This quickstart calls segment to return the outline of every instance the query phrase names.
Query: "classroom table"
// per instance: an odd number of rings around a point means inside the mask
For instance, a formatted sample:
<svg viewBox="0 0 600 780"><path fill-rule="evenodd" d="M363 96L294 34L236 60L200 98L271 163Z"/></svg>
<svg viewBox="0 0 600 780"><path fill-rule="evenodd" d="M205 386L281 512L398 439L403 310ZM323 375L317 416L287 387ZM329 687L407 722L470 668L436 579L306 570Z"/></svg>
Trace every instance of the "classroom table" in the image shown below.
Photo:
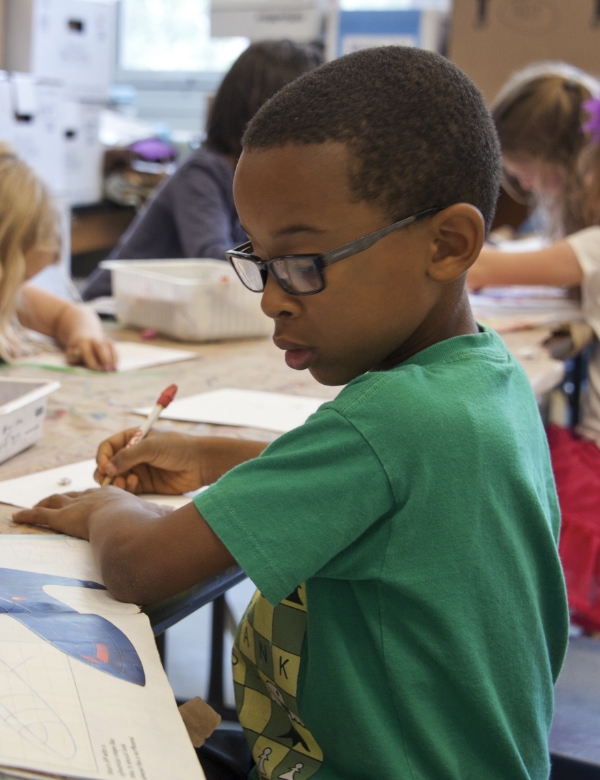
<svg viewBox="0 0 600 780"><path fill-rule="evenodd" d="M179 385L179 397L226 387L271 391L333 399L340 389L319 385L309 373L292 371L285 364L282 352L268 339L216 343L175 345L195 352L197 359L124 373L101 373L78 369L61 372L30 366L0 368L0 376L15 376L59 380L62 387L49 396L42 438L36 445L0 465L0 481L94 457L99 443L110 435L126 428L138 426L142 418L131 413L133 408L152 406L162 390L174 381ZM162 603L145 608L157 637L161 637L166 629L209 602L213 602L213 642L209 702L224 714L222 679L222 645L225 605L223 593L246 577L240 567L233 567ZM553 358L543 343L552 336L552 329L539 328L518 334L507 334L507 343L524 367L537 396L541 397L559 384L564 376L564 363ZM272 441L278 434L262 430L159 420L155 427L161 430L181 431L195 435L221 435ZM47 530L17 526L10 521L15 508L0 504L0 533L52 533ZM138 332L107 324L113 338L124 341L142 341ZM154 338L151 344L174 347L173 341Z"/></svg>
<svg viewBox="0 0 600 780"><path fill-rule="evenodd" d="M200 344L175 344L170 340L158 338L149 342L159 346L177 346L195 352L197 359L124 373L103 373L77 369L59 372L32 366L0 367L0 376L13 376L59 380L62 387L49 396L42 438L36 445L0 465L0 481L94 457L100 442L117 431L139 425L141 418L131 413L133 408L153 405L163 388L174 381L179 385L179 397L226 387L235 387L312 396L333 399L340 388L321 386L309 373L292 371L285 364L282 353L269 339L247 340ZM505 336L506 343L523 365L537 395L542 396L560 383L564 373L563 362L552 358L543 344L553 334L550 328L538 328ZM216 435L272 441L278 434L263 430L159 420L155 427L161 430L181 431L195 435ZM15 508L0 504L0 533L44 533L42 529L31 529L13 525L10 518ZM115 340L142 341L138 332L108 322L107 327ZM181 612L187 614L188 605L182 602ZM203 596L188 594L197 603Z"/></svg>

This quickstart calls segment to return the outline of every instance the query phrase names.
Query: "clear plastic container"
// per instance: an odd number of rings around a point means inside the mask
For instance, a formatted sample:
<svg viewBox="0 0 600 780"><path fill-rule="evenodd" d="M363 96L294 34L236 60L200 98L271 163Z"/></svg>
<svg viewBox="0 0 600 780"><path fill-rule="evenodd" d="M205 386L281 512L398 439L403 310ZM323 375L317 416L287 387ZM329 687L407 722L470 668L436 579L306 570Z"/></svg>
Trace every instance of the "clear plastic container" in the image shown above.
<svg viewBox="0 0 600 780"><path fill-rule="evenodd" d="M264 315L260 307L261 296L246 289L239 280L229 264L218 260L185 259L181 260L109 260L101 262L101 267L111 269L113 292L116 299L116 315L119 322L128 326L153 329L170 337L184 341L206 341L267 336L273 332L273 322Z"/></svg>

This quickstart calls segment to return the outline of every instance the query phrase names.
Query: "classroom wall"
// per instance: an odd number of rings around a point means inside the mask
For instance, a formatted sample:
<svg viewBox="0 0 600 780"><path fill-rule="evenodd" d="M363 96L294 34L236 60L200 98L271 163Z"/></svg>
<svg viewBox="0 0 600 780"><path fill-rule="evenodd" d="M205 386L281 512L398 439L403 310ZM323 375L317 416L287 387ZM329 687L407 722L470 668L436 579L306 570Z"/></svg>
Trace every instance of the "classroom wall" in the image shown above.
<svg viewBox="0 0 600 780"><path fill-rule="evenodd" d="M563 60L595 75L600 75L600 4L597 0L547 0L543 2L532 2L525 0L498 3L491 0L453 0L448 55L472 79L483 92L488 102L492 101L499 90L513 72L533 62L548 60Z"/></svg>
<svg viewBox="0 0 600 780"><path fill-rule="evenodd" d="M5 54L5 27L6 5L6 0L0 0L0 69L4 68Z"/></svg>

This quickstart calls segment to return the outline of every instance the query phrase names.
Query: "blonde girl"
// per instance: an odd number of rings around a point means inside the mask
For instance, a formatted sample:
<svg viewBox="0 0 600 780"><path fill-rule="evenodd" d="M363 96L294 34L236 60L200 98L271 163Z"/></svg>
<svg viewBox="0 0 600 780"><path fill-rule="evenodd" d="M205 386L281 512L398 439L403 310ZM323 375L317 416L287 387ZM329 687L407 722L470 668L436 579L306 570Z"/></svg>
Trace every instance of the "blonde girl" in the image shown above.
<svg viewBox="0 0 600 780"><path fill-rule="evenodd" d="M562 515L560 550L573 618L587 628L600 631L600 592L597 586L600 577L600 390L600 214L600 91L596 82L587 75L565 65L531 69L527 77L520 76L500 94L494 110L502 144L503 158L507 176L522 192L532 194L536 207L544 213L548 235L564 236L542 250L512 254L485 248L467 276L470 289L493 285L545 285L581 288L583 316L593 329L596 339L588 368L588 383L582 400L581 419L575 431L549 425L548 436Z"/></svg>
<svg viewBox="0 0 600 780"><path fill-rule="evenodd" d="M8 362L28 350L24 327L54 338L66 351L69 362L79 362L90 368L101 370L115 369L116 355L112 342L105 337L98 317L84 306L71 303L25 283L46 266L56 261L60 251L59 224L57 213L48 190L29 167L6 145L0 142L0 358Z"/></svg>

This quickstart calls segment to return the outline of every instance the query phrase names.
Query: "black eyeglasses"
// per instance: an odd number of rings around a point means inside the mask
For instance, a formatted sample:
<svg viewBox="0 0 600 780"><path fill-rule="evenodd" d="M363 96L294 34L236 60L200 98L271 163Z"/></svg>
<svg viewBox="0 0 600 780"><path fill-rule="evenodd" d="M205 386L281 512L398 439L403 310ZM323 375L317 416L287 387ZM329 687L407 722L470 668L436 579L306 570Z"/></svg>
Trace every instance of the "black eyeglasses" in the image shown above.
<svg viewBox="0 0 600 780"><path fill-rule="evenodd" d="M264 292L269 271L285 292L295 295L313 295L325 289L324 268L348 257L364 251L392 232L405 227L415 222L440 212L444 207L434 207L394 223L320 255L289 255L276 257L265 262L252 253L252 242L247 242L227 252L227 257L243 284L252 292Z"/></svg>

